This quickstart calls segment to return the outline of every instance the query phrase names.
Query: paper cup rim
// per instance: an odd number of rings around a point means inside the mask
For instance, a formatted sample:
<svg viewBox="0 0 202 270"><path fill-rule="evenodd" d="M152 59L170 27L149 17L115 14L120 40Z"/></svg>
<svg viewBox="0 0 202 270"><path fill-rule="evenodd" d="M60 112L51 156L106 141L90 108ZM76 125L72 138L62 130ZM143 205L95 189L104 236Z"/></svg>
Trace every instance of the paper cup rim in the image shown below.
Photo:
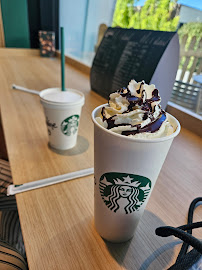
<svg viewBox="0 0 202 270"><path fill-rule="evenodd" d="M61 88L57 87L53 87L55 88L49 88L42 90L39 94L41 101L42 102L47 104L59 106L64 105L69 106L82 105L83 107L85 99L85 98L84 94L80 91L75 89L70 88L66 88L65 87L66 91L70 91L78 94L82 97L77 101L73 102L56 102L47 100L43 98L44 94L50 92L61 92Z"/></svg>
<svg viewBox="0 0 202 270"><path fill-rule="evenodd" d="M107 103L99 106L94 109L91 116L92 116L92 120L97 127L98 127L109 134L110 135L123 139L130 141L132 141L142 143L158 143L164 141L166 141L172 139L178 135L180 131L181 127L179 122L175 117L170 114L166 112L166 113L169 117L170 118L176 122L177 127L174 133L171 134L171 135L158 138L151 139L137 138L125 136L118 134L107 129L100 125L95 119L97 111L101 108L108 105L108 103Z"/></svg>

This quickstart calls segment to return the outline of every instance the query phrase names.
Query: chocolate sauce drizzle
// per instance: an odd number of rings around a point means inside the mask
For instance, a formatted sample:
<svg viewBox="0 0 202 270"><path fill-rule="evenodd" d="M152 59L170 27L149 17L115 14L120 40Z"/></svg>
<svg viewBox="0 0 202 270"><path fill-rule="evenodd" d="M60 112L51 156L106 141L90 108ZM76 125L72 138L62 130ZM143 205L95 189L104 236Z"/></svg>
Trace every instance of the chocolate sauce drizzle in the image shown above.
<svg viewBox="0 0 202 270"><path fill-rule="evenodd" d="M142 128L141 129L141 125L137 125L137 130L126 131L122 131L122 133L121 134L126 136L130 135L134 135L138 133L148 132L153 133L157 131L161 127L162 123L166 120L166 116L164 112L160 115L160 116L156 121L152 122L146 126Z"/></svg>
<svg viewBox="0 0 202 270"><path fill-rule="evenodd" d="M156 101L160 101L161 98L160 98L159 94L158 89L154 89L152 93L152 98L150 99L145 98L145 103L143 100L143 96L147 94L146 93L144 89L142 91L142 97L138 97L131 95L131 93L129 89L124 87L117 91L121 96L126 98L129 103L128 110L123 113L129 113L127 112L133 111L133 107L136 105L140 106L142 110L148 111L152 112L152 108L151 103ZM138 90L135 91L139 94L140 94L141 88L143 84L144 86L144 81L142 81Z"/></svg>
<svg viewBox="0 0 202 270"><path fill-rule="evenodd" d="M101 112L103 119L103 121L106 121L108 125L106 129L109 129L120 126L125 126L136 127L136 130L132 130L124 131L120 134L128 136L129 135L134 135L138 133L149 132L154 133L152 132L156 132L161 126L162 124L166 119L165 111L161 110L160 114L156 120L155 120L153 116L153 112L155 111L155 106L154 106L153 110L151 105L153 102L160 101L159 91L155 88L152 93L152 98L149 99L148 100L146 96L145 98L146 92L143 88L142 91L141 97L139 97L133 96L128 88L123 87L117 91L121 96L126 98L129 104L128 109L122 114L127 113L133 111L135 106L138 107L145 112L143 116L143 120L150 118L151 122L146 126L142 128L140 124L134 126L127 123L115 124L115 119L113 118L117 115L115 115L109 118L106 118L105 113L105 108L103 107ZM138 90L136 90L137 94L140 94L142 85L144 85L144 81L142 81Z"/></svg>

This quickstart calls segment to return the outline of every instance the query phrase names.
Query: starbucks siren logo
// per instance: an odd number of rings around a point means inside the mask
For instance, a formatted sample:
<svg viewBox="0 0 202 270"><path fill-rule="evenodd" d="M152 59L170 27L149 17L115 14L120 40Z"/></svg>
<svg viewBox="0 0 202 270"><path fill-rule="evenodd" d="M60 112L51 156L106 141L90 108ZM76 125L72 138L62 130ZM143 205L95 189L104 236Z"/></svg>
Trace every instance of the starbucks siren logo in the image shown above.
<svg viewBox="0 0 202 270"><path fill-rule="evenodd" d="M139 175L122 173L114 172L109 172L111 173L106 173L101 176L99 186L101 196L104 202L109 209L115 212L122 212L128 214L133 212L139 209L146 199L151 189L151 181L147 178Z"/></svg>
<svg viewBox="0 0 202 270"><path fill-rule="evenodd" d="M79 115L73 115L69 117L64 120L61 124L61 130L63 134L69 136L76 133L78 129L79 119Z"/></svg>

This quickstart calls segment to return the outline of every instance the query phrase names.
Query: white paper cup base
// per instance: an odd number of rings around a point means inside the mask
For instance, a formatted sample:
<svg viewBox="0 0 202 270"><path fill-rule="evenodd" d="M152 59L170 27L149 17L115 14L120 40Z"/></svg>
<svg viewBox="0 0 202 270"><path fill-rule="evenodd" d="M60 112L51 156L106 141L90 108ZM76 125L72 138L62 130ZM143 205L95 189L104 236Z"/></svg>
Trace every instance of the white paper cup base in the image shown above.
<svg viewBox="0 0 202 270"><path fill-rule="evenodd" d="M75 135L76 139L72 140L68 140L68 143L60 143L54 144L54 141L52 144L51 141L53 141L52 138L48 140L50 141L48 143L51 148L58 150L66 150L74 148L76 146L77 142L77 135L76 137Z"/></svg>
<svg viewBox="0 0 202 270"><path fill-rule="evenodd" d="M94 174L95 178L94 195L94 221L97 232L105 239L111 242L124 242L128 240L133 236L150 196L174 137L180 132L180 124L174 117L168 114L169 120L176 131L171 135L166 137L155 139L136 139L111 132L98 124L95 118L100 115L101 107L108 105L106 104L95 109L92 114L92 118L94 123Z"/></svg>
<svg viewBox="0 0 202 270"><path fill-rule="evenodd" d="M49 144L52 148L60 150L65 150L73 148L77 144L77 139L79 123L81 112L82 107L84 103L84 95L80 91L72 89L68 89L64 92L69 93L73 93L74 96L78 95L78 100L68 101L65 100L57 101L46 100L47 95L55 95L53 94L59 95L61 94L63 99L64 94L60 88L50 88L40 92L41 103L43 106L48 132L49 140Z"/></svg>

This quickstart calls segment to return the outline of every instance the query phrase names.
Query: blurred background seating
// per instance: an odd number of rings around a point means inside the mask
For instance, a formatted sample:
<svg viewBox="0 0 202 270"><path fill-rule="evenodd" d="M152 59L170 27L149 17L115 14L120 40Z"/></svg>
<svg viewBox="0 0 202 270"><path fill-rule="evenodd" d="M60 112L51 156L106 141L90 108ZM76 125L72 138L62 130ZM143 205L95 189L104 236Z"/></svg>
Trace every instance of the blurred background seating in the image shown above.
<svg viewBox="0 0 202 270"><path fill-rule="evenodd" d="M10 256L12 257L12 255L4 256L3 250L6 249L6 250L10 249L12 253L18 253L18 257L23 257L26 261L26 254L20 224L15 196L6 196L7 191L7 187L12 183L12 179L10 167L8 161L0 159L0 261L5 260ZM5 268L0 268L1 269L7 269ZM26 268L21 268L24 269Z"/></svg>

